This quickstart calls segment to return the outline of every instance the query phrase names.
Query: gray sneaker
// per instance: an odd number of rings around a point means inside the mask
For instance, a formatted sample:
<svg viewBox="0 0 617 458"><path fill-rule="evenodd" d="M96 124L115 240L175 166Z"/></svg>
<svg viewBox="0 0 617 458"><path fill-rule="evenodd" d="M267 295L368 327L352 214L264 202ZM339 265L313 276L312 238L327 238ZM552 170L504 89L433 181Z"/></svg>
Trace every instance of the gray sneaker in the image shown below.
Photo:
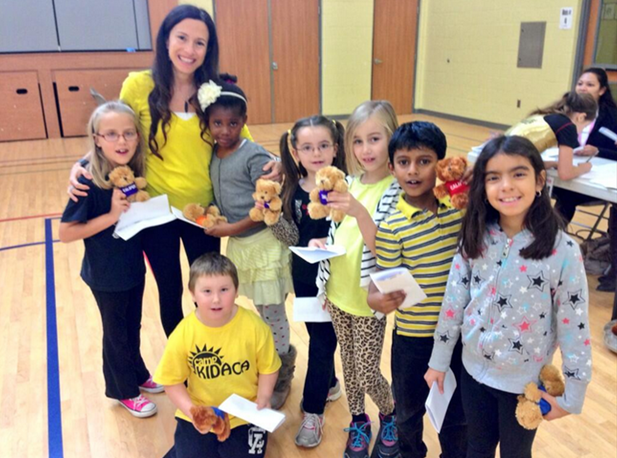
<svg viewBox="0 0 617 458"><path fill-rule="evenodd" d="M332 402L337 400L341 397L342 393L342 391L340 383L338 379L336 379L336 383L335 386L331 387L328 392L328 396L327 397L326 402Z"/></svg>
<svg viewBox="0 0 617 458"><path fill-rule="evenodd" d="M295 438L296 445L301 447L312 448L318 446L322 440L324 420L324 416L310 413L304 413L304 416L298 432Z"/></svg>

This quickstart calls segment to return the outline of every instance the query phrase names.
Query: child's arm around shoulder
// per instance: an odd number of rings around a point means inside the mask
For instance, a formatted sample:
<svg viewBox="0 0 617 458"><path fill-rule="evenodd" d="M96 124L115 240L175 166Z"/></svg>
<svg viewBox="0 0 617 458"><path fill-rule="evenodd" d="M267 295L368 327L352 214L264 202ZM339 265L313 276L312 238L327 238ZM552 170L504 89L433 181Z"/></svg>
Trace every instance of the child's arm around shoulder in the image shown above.
<svg viewBox="0 0 617 458"><path fill-rule="evenodd" d="M123 192L118 189L114 189L112 195L111 210L107 213L96 217L90 220L84 222L79 220L73 221L61 222L59 229L59 237L62 242L66 243L87 238L92 236L108 228L114 224L119 220L121 214L129 208L130 204Z"/></svg>

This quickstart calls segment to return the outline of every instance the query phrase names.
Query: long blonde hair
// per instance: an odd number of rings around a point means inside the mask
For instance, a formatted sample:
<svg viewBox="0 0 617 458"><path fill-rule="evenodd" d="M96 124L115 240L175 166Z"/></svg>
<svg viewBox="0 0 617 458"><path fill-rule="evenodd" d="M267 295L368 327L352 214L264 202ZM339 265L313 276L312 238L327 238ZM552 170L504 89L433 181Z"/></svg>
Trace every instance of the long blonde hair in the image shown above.
<svg viewBox="0 0 617 458"><path fill-rule="evenodd" d="M89 163L87 167L93 178L94 185L102 189L111 189L112 185L106 178L113 168L105 157L101 148L97 146L94 138L98 131L101 119L107 114L112 113L124 114L129 115L135 124L135 128L139 135L139 141L134 154L128 165L132 170L136 176L143 176L145 169L144 142L140 130L139 120L133 110L127 105L120 101L108 101L95 109L91 116L87 126L87 131L89 146Z"/></svg>
<svg viewBox="0 0 617 458"><path fill-rule="evenodd" d="M398 122L396 114L390 102L382 100L364 102L355 109L348 120L345 137L345 151L348 170L351 175L360 175L364 170L361 164L353 152L353 138L358 127L372 117L385 129L388 143L398 126Z"/></svg>

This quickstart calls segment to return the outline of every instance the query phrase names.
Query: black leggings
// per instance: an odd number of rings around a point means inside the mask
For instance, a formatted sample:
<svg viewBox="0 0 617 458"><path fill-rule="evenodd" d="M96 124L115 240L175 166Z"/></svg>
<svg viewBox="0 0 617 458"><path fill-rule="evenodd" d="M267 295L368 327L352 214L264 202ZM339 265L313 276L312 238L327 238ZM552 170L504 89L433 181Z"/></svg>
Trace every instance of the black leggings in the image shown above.
<svg viewBox="0 0 617 458"><path fill-rule="evenodd" d="M220 239L206 235L204 230L179 220L175 220L169 223L144 230L142 239L143 247L156 280L158 289L161 321L166 335L169 336L183 318L182 303L182 296L183 290L180 260L180 241L181 239L190 265L200 256L207 252L220 252Z"/></svg>
<svg viewBox="0 0 617 458"><path fill-rule="evenodd" d="M464 410L468 425L468 441L467 458L494 458L496 449L499 443L501 458L531 458L532 446L537 429L531 430L524 429L518 422L515 415L515 411L517 403L517 394L509 393L495 389L477 382L463 367L461 374L461 391Z"/></svg>
<svg viewBox="0 0 617 458"><path fill-rule="evenodd" d="M101 315L103 331L103 371L105 380L106 396L115 399L122 400L139 396L139 385L147 381L150 375L140 354L140 334L144 285L143 280L140 284L127 291L117 292L107 292L92 290L94 296Z"/></svg>

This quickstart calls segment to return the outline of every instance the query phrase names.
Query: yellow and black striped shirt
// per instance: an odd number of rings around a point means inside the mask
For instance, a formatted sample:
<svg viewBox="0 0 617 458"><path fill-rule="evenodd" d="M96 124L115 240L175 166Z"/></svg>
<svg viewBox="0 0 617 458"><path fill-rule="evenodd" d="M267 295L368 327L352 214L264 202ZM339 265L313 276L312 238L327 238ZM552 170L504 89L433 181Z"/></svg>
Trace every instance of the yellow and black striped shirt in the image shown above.
<svg viewBox="0 0 617 458"><path fill-rule="evenodd" d="M425 300L410 308L396 311L395 322L397 334L412 337L432 337L437 323L451 265L457 246L457 237L461 228L462 212L452 207L449 197L440 199L437 214L411 206L402 195L394 212L380 224L376 237L377 266L380 270L404 266L408 268L427 296Z"/></svg>

